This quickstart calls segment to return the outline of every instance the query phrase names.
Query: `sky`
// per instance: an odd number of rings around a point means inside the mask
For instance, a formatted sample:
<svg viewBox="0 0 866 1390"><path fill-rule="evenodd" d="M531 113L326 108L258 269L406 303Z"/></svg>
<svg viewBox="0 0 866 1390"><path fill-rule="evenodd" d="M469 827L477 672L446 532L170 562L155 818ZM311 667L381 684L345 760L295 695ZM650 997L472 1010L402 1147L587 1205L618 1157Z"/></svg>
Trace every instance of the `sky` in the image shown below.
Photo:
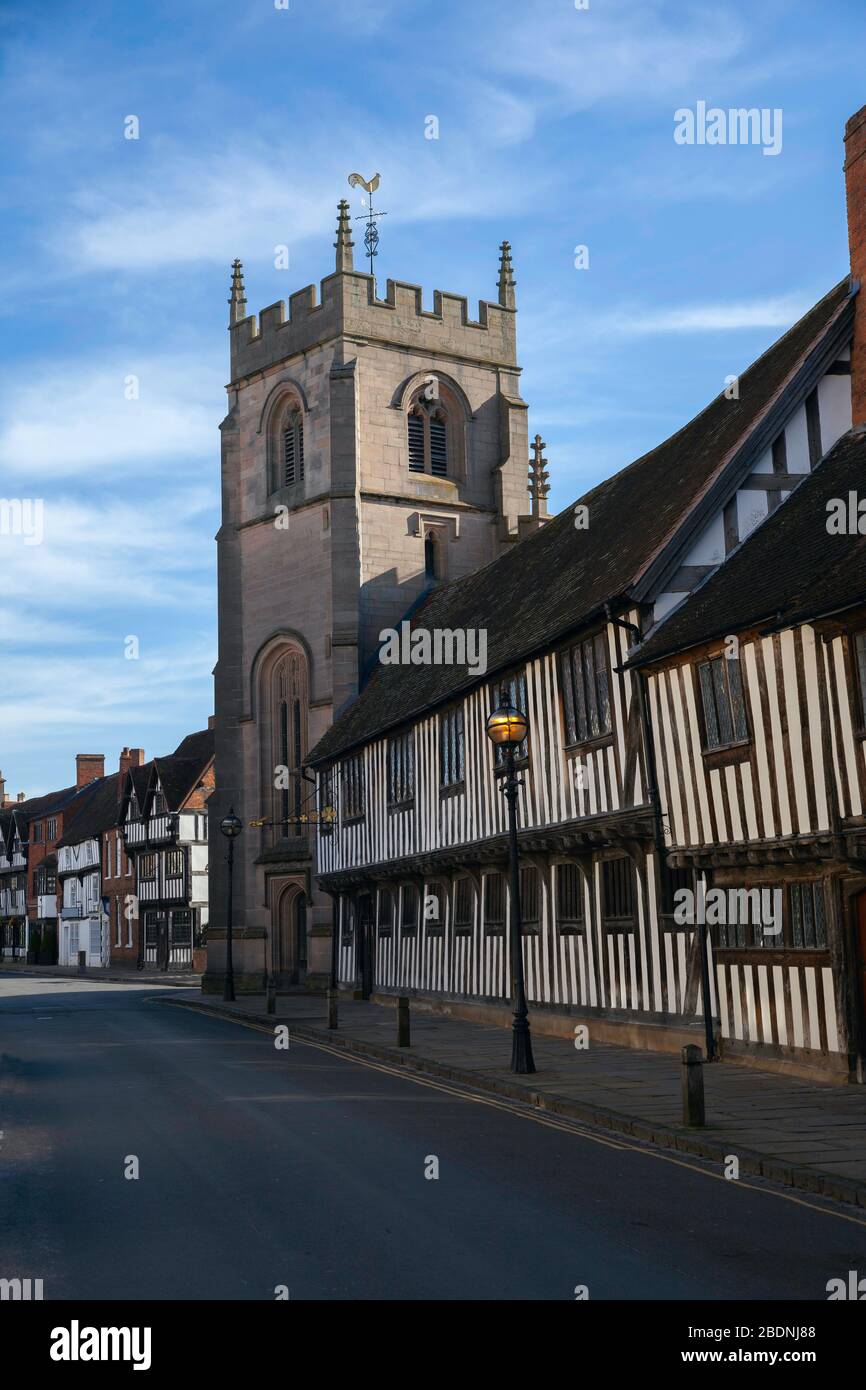
<svg viewBox="0 0 866 1390"><path fill-rule="evenodd" d="M111 771L124 744L164 754L211 714L216 641L215 534L219 524L219 433L228 375L227 304L231 260L242 258L251 313L331 272L337 202L346 195L363 212L346 175L380 173L381 240L376 275L421 284L428 309L435 288L495 301L499 242L512 241L518 301L518 341L530 430L546 440L555 511L680 428L848 271L841 145L845 120L865 103L863 0L749 0L334 0L149 0L148 4L4 0L0 10L0 124L5 135L0 194L4 246L0 308L0 498L13 505L0 512L0 767L10 793L39 794L73 782L75 753L104 752ZM683 112L702 102L709 108L759 108L777 123L763 144L681 143Z"/></svg>

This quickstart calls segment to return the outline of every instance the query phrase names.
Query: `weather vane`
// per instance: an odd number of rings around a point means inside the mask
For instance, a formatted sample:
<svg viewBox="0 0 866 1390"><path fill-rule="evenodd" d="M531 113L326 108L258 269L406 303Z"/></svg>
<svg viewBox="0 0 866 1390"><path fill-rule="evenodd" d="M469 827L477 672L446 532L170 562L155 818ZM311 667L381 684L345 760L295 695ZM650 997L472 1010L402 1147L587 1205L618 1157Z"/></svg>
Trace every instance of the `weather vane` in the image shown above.
<svg viewBox="0 0 866 1390"><path fill-rule="evenodd" d="M351 187L361 186L365 189L369 196L368 212L355 220L365 220L367 224L364 238L366 250L370 261L370 273L373 274L373 259L377 253L379 234L376 219L388 214L382 211L374 212L372 196L380 184L380 174L376 173L369 182L357 173L353 173L348 177L348 182Z"/></svg>

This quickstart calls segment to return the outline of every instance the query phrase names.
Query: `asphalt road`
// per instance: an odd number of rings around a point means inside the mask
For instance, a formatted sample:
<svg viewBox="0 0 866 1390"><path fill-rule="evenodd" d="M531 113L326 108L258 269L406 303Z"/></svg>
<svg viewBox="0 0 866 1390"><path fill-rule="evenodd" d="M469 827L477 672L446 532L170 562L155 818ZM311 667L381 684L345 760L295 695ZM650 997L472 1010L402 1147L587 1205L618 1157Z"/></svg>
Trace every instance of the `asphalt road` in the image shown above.
<svg viewBox="0 0 866 1390"><path fill-rule="evenodd" d="M295 1041L283 1052L268 1035L165 1003L172 991L156 987L0 977L0 1278L43 1278L45 1299L271 1299L282 1285L293 1299L573 1299L579 1285L594 1299L826 1299L826 1280L866 1268L866 1215L845 1220L844 1209L747 1180L726 1182L699 1161L682 1161L551 1118L533 1117L491 1097L473 1098L445 1084L406 1077ZM138 1178L126 1178L132 1156L138 1160Z"/></svg>

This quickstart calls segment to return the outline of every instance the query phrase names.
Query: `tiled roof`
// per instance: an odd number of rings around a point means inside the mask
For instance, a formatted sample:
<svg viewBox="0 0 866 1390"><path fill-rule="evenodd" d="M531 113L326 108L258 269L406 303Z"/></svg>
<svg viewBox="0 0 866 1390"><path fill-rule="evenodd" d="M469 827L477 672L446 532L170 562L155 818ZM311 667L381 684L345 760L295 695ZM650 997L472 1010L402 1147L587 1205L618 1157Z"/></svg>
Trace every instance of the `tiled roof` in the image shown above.
<svg viewBox="0 0 866 1390"><path fill-rule="evenodd" d="M800 484L783 505L762 523L639 647L628 664L641 665L709 640L756 625L784 626L866 602L866 537L857 533L836 535L827 532L828 500L838 498L847 502L849 491L862 493L866 467L866 432L851 431L842 437L813 473Z"/></svg>
<svg viewBox="0 0 866 1390"><path fill-rule="evenodd" d="M588 529L576 530L573 508L569 508L478 572L434 590L412 616L413 627L430 629L487 629L487 672L503 671L566 636L604 611L605 604L624 598L721 471L735 448L750 435L772 401L828 328L849 297L849 281L843 280L739 377L739 398L722 395L672 437L579 499L589 509ZM479 677L462 665L377 665L359 697L341 714L310 755L309 762L323 762L398 725L427 714L432 708L479 684Z"/></svg>
<svg viewBox="0 0 866 1390"><path fill-rule="evenodd" d="M78 844L85 840L91 839L117 824L118 814L118 794L119 772L93 781L83 792L80 804L71 823L57 843L58 847Z"/></svg>

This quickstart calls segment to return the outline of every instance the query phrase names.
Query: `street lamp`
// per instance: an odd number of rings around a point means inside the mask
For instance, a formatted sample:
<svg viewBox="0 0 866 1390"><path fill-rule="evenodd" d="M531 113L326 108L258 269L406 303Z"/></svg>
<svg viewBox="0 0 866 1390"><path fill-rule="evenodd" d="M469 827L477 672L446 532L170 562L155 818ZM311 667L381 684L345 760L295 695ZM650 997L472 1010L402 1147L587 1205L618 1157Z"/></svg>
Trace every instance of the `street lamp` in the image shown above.
<svg viewBox="0 0 866 1390"><path fill-rule="evenodd" d="M512 706L502 705L490 714L486 723L486 733L495 746L505 750L505 775L502 789L508 803L510 891L510 929L515 995L511 1071L521 1074L534 1073L536 1069L533 1057L525 989L522 941L516 807L519 785L515 765L516 750L525 739L528 727L525 715Z"/></svg>
<svg viewBox="0 0 866 1390"><path fill-rule="evenodd" d="M227 921L224 1001L231 1002L235 1001L232 949L233 883L234 840L241 834L243 827L241 820L236 816L232 807L219 824L220 831L228 840L228 912Z"/></svg>

